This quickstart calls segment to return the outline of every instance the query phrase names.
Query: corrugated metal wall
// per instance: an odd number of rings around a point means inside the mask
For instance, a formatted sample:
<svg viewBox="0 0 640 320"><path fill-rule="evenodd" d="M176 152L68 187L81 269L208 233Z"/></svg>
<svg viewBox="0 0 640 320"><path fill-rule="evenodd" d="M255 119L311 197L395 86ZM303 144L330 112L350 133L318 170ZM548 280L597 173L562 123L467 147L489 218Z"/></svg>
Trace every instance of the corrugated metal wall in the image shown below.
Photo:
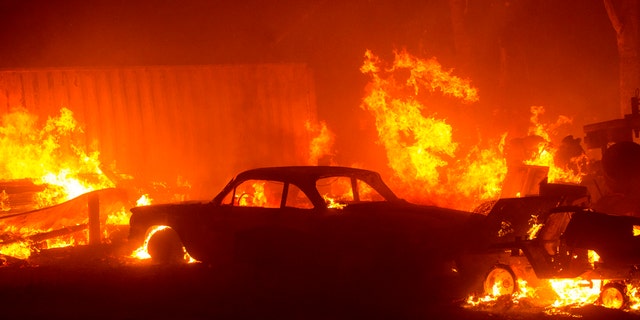
<svg viewBox="0 0 640 320"><path fill-rule="evenodd" d="M307 120L315 120L316 111L313 75L305 64L266 64L262 65L178 66L12 70L0 71L0 113L9 112L15 107L23 107L43 118L57 116L63 106L74 112L75 117L84 127L88 146L97 146L103 165L115 164L116 172L128 174L141 181L174 183L180 175L193 185L195 197L217 192L208 188L222 186L236 171L256 166L306 164L309 137L304 125Z"/></svg>

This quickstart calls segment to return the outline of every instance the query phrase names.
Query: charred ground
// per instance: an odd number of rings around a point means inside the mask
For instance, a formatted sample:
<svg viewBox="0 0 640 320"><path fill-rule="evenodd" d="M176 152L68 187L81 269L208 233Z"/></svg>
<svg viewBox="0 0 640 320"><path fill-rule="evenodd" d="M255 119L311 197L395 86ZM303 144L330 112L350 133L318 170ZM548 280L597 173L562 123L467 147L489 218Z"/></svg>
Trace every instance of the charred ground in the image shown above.
<svg viewBox="0 0 640 320"><path fill-rule="evenodd" d="M156 265L128 258L126 245L111 244L94 246L82 246L44 251L25 261L8 259L6 265L0 269L0 281L3 285L0 294L3 315L12 318L52 318L135 319L144 318L167 319L276 319L353 319L357 318L394 319L572 319L578 317L585 319L636 319L638 314L592 306L557 310L553 314L546 308L525 301L515 304L509 300L500 300L490 306L471 308L465 306L466 286L453 274L434 269L429 271L423 282L364 272L341 277L320 268L295 269L238 265L224 267L200 264L178 265Z"/></svg>

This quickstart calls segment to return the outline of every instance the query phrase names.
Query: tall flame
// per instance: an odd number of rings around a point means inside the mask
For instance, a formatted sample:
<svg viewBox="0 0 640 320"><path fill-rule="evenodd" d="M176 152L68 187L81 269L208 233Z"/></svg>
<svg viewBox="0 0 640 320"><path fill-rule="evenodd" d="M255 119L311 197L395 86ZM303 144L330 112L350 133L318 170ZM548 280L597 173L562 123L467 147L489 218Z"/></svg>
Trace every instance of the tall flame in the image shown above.
<svg viewBox="0 0 640 320"><path fill-rule="evenodd" d="M88 152L84 147L85 141L82 128L74 118L72 111L66 108L60 109L60 114L54 117L49 117L44 123L38 122L38 117L22 108L17 108L2 116L0 131L0 160L0 180L8 181L15 180L25 180L42 187L34 196L26 210L52 206L69 200L91 191L114 187L114 183L100 170L99 151ZM31 236L52 231L51 224L46 221L33 221L20 226L11 225L4 220L0 220L0 234L7 235L17 240L0 242L0 253L20 258L28 258L33 250L82 244L87 242L86 230L81 227L88 222L88 216L79 216L72 219L53 217L58 227L73 227L77 231L64 236L39 240L37 244L29 240ZM107 224L128 224L129 215L124 208L118 212L108 212ZM0 190L0 207L4 213L12 210L11 198L6 190Z"/></svg>
<svg viewBox="0 0 640 320"><path fill-rule="evenodd" d="M100 168L99 151L88 152L77 142L82 137L83 131L74 118L72 111L66 108L62 108L58 117L49 117L41 128L37 117L23 109L16 109L9 113L2 116L2 126L0 126L0 142L3 146L0 150L0 158L4 160L0 164L0 177L5 180L20 179L33 179L34 183L48 186L45 190L37 195L37 200L39 207L45 207L65 201L91 191L103 188L114 187L113 183L105 176Z"/></svg>
<svg viewBox="0 0 640 320"><path fill-rule="evenodd" d="M587 160L586 154L578 154L574 155L569 159L569 163L564 165L558 164L556 157L558 151L558 147L551 144L551 134L555 132L558 127L572 123L572 119L566 116L560 115L555 123L547 124L543 124L540 120L540 116L546 112L543 106L532 106L530 109L531 113L529 135L541 137L543 141L539 143L537 152L534 157L525 161L526 164L531 165L545 166L549 168L548 178L549 182L580 183L585 174L583 171L584 164Z"/></svg>
<svg viewBox="0 0 640 320"><path fill-rule="evenodd" d="M329 129L324 121L315 124L310 121L306 121L305 126L307 130L313 137L310 142L309 151L309 159L308 161L310 165L319 165L323 158L332 156L332 148L335 140L335 136L331 130Z"/></svg>
<svg viewBox="0 0 640 320"><path fill-rule="evenodd" d="M366 51L365 58L361 71L371 77L366 96L361 107L374 115L380 143L385 147L389 166L401 185L396 187L413 200L422 201L446 201L449 206L458 205L473 207L480 201L493 198L499 195L501 183L506 173L506 164L501 155L501 144L495 143L493 148L482 149L477 146L471 149L466 158L456 161L459 143L454 140L452 126L444 119L440 119L423 104L422 97L438 92L447 97L469 103L478 101L478 92L467 80L454 76L451 71L445 71L435 58L427 59L416 58L405 51L395 52L395 59L390 67L385 69L381 60L370 51ZM462 195L466 199L451 199Z"/></svg>

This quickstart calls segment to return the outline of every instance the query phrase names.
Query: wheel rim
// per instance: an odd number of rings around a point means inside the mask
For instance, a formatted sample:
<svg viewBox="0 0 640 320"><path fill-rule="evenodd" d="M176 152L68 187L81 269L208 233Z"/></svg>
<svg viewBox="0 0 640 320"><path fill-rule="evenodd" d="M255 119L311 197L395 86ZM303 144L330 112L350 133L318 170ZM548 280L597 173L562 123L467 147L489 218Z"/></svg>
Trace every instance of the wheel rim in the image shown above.
<svg viewBox="0 0 640 320"><path fill-rule="evenodd" d="M613 285L611 286L605 286L602 291L600 297L601 305L607 308L617 309L621 309L624 305L626 300L626 296L622 289L619 286Z"/></svg>
<svg viewBox="0 0 640 320"><path fill-rule="evenodd" d="M484 287L485 294L495 296L512 295L516 290L516 286L514 277L512 272L502 267L496 267L489 272L485 278Z"/></svg>

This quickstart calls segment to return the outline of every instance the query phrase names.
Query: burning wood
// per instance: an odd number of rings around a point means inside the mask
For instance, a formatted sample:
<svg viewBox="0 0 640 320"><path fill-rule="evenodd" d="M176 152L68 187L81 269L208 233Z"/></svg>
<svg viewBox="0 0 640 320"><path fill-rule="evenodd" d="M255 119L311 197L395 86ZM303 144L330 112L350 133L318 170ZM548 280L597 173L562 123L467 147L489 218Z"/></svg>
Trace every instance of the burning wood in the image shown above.
<svg viewBox="0 0 640 320"><path fill-rule="evenodd" d="M0 214L2 215L13 214L33 210L38 208L38 204L35 200L36 194L45 190L47 186L34 184L33 179L23 179L19 180L0 181Z"/></svg>
<svg viewBox="0 0 640 320"><path fill-rule="evenodd" d="M104 226L111 215L125 210L130 206L127 192L120 189L106 189L89 193L57 205L25 212L7 215L0 217L0 253L26 259L30 254L31 248L43 249L63 246L89 244L88 239L84 231L88 229L90 225L89 215L90 209L90 199L100 196L99 206L95 209L99 210L97 225L93 231L93 236L99 239L104 238L100 226ZM120 223L127 224L127 220Z"/></svg>

